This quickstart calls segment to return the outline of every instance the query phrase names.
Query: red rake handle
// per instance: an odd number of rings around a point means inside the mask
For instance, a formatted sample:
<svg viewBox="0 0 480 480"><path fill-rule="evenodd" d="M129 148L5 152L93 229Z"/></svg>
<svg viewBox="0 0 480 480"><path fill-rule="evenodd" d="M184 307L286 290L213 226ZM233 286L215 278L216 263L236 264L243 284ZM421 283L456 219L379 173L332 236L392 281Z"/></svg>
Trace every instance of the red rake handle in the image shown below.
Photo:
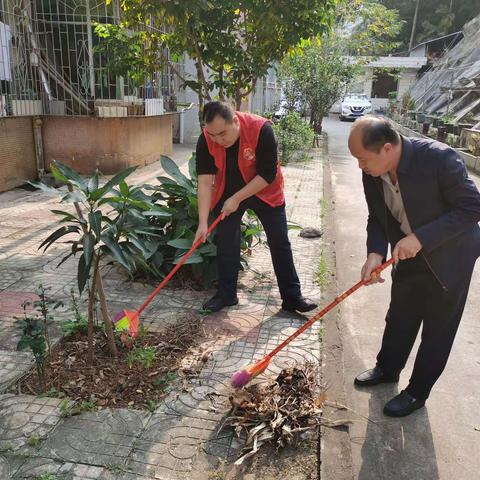
<svg viewBox="0 0 480 480"><path fill-rule="evenodd" d="M311 326L315 322L321 318L345 299L361 287L365 285L368 280L361 280L349 289L339 296L335 298L332 302L306 322L306 323L269 353L266 358L270 359L275 355L293 340ZM371 277L380 274L385 269L394 263L392 258L379 266L372 272Z"/></svg>
<svg viewBox="0 0 480 480"><path fill-rule="evenodd" d="M136 315L140 315L143 310L144 310L157 294L168 282L172 277L198 247L202 242L202 238L199 238L191 247L188 252L184 255L178 263L156 288L138 310ZM210 235L215 228L222 219L223 211L213 222L208 229L206 236Z"/></svg>

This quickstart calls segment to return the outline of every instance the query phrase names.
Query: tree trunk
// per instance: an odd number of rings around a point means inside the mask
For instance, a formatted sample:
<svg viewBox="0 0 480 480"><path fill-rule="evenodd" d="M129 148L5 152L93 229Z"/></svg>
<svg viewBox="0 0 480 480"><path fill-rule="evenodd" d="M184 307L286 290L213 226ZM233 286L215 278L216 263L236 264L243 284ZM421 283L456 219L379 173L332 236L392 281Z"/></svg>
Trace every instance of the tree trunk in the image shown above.
<svg viewBox="0 0 480 480"><path fill-rule="evenodd" d="M94 355L93 343L94 325L94 306L96 291L96 281L98 273L99 263L99 256L94 254L93 262L93 276L92 280L90 284L89 294L88 309L88 363L91 367L93 365Z"/></svg>
<svg viewBox="0 0 480 480"><path fill-rule="evenodd" d="M92 257L93 265L93 276L89 293L88 316L88 361L91 366L93 363L93 341L94 319L94 305L96 289L98 288L101 306L102 316L108 341L109 349L114 358L118 356L114 338L111 320L109 316L101 277L99 273L99 268L100 256L94 252ZM84 220L83 213L78 202L74 202L75 209L80 219ZM68 191L73 191L71 184L68 184ZM85 233L87 232L86 226L82 224L82 228Z"/></svg>
<svg viewBox="0 0 480 480"><path fill-rule="evenodd" d="M235 102L236 110L239 111L241 110L242 96L240 88L238 88L235 93Z"/></svg>
<svg viewBox="0 0 480 480"><path fill-rule="evenodd" d="M208 85L204 74L202 62L198 58L195 62L195 65L197 73L197 77L201 84L201 88L197 93L199 101L199 123L201 128L203 128L203 109L205 102L211 100L210 94L208 89Z"/></svg>
<svg viewBox="0 0 480 480"><path fill-rule="evenodd" d="M114 334L112 325L112 321L109 315L101 275L97 275L96 283L96 287L98 291L100 302L101 311L108 343L108 345L110 352L114 358L117 358L118 354L115 342Z"/></svg>
<svg viewBox="0 0 480 480"><path fill-rule="evenodd" d="M416 27L417 23L420 0L417 0L415 10L410 39L409 44L409 51L412 50L414 41L415 39Z"/></svg>
<svg viewBox="0 0 480 480"><path fill-rule="evenodd" d="M256 79L252 80L250 85L243 93L241 87L237 87L235 93L235 100L236 110L239 111L241 110L242 99L248 96L255 88L257 80Z"/></svg>
<svg viewBox="0 0 480 480"><path fill-rule="evenodd" d="M204 125L203 118L203 113L204 103L203 94L202 96L199 92L198 94L199 103L198 108L198 119L201 131L202 130L203 130Z"/></svg>

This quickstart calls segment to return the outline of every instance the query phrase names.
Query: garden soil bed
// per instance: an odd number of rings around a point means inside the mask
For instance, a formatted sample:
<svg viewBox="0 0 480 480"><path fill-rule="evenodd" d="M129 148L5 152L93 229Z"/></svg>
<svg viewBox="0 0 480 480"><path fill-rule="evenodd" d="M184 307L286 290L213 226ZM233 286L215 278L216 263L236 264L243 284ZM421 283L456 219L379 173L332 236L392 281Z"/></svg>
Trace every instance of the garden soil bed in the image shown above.
<svg viewBox="0 0 480 480"><path fill-rule="evenodd" d="M35 370L19 383L18 388L23 393L61 397L67 397L72 400L86 402L93 407L116 407L151 408L169 392L172 383L196 374L208 357L208 353L201 351L200 343L205 337L201 317L192 313L187 317L167 327L160 332L140 332L133 349L127 349L122 345L118 345L118 357L115 361L109 354L106 337L102 331L97 331L94 336L95 356L93 366L88 365L87 356L88 346L86 334L77 333L63 339L53 348L47 361L45 386L41 383ZM131 360L138 357L146 350L154 350L155 354L148 366Z"/></svg>

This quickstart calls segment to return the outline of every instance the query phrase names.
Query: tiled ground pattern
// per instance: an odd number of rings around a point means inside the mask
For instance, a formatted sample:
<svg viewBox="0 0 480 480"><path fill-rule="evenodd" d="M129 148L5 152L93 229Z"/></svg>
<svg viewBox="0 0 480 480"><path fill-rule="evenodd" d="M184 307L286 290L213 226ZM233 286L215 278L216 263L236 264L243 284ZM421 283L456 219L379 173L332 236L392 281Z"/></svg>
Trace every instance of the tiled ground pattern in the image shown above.
<svg viewBox="0 0 480 480"><path fill-rule="evenodd" d="M34 478L41 473L49 473L63 479L127 480L141 478L168 480L208 478L219 458L230 459L239 454L239 443L222 425L228 410L229 378L238 369L261 358L303 323L306 317L283 313L267 247L256 248L250 262L251 269L240 276L239 306L206 317L205 326L212 355L197 378L191 379L187 387L174 389L153 414L125 409L100 411L62 418L61 400L14 394L5 392L31 365L31 355L14 350L19 337L13 319L22 313L21 302L34 299L34 287L40 283L50 287L52 296L68 301L70 289L77 283L73 260L55 268L65 252L61 244L41 254L37 246L55 227L55 218L48 210L57 207L54 200L41 193L16 190L0 196L0 230L0 393L4 392L0 397L0 479ZM303 226L321 227L322 161L319 152L309 163L285 167L288 219ZM181 314L197 308L210 293L187 290L162 291L145 313L143 320L149 328L157 328ZM303 295L319 300L321 291L314 281L322 246L321 239L303 239L293 229L290 235ZM275 358L260 379L270 377L284 367L309 360L318 361L320 344L317 325L297 339ZM105 267L105 285L112 313L128 305L135 306L152 290L149 286L126 282L122 274L111 267ZM70 313L65 309L54 316L57 320L66 319Z"/></svg>

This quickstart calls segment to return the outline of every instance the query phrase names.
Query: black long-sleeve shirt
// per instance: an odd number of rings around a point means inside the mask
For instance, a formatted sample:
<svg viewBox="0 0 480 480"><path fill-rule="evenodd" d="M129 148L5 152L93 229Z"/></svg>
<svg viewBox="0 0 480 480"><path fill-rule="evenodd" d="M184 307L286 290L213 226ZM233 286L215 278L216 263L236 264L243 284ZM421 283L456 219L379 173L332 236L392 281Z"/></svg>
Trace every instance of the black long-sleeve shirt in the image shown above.
<svg viewBox="0 0 480 480"><path fill-rule="evenodd" d="M272 126L266 122L261 129L256 150L256 168L257 174L263 178L269 184L273 182L277 174L278 163L277 150L277 144ZM233 195L243 188L246 184L242 177L238 163L239 145L239 139L235 144L226 149L226 168L225 187L223 198L226 199ZM198 175L207 174L214 174L218 171L215 165L214 157L210 154L205 136L202 132L198 140L196 148L196 166Z"/></svg>

